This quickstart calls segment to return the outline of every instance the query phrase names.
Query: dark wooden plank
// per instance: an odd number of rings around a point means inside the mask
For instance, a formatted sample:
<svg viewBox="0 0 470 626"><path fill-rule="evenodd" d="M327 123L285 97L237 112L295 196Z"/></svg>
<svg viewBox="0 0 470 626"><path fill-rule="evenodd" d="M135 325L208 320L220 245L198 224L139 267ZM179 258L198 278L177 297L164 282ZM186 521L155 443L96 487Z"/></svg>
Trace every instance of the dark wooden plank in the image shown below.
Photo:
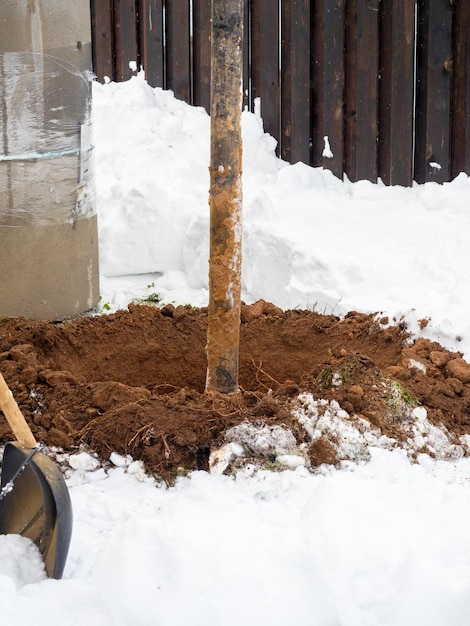
<svg viewBox="0 0 470 626"><path fill-rule="evenodd" d="M193 66L193 104L197 106L203 106L208 113L210 110L210 91L211 69L211 4L210 0L197 0L193 4L193 57L194 61Z"/></svg>
<svg viewBox="0 0 470 626"><path fill-rule="evenodd" d="M455 0L454 5L453 58L452 93L452 117L451 142L452 146L451 153L451 173L452 179L462 171L470 175L470 5L468 0Z"/></svg>
<svg viewBox="0 0 470 626"><path fill-rule="evenodd" d="M378 109L378 70L379 0L347 0L346 5L346 27L345 40L346 50L345 119L345 171L351 181L366 179L373 182L377 181L378 166L377 143Z"/></svg>
<svg viewBox="0 0 470 626"><path fill-rule="evenodd" d="M355 172L356 164L356 109L357 87L357 55L356 51L357 29L357 17L356 0L349 0L346 3L345 22L345 88L344 95L345 99L344 108L345 121L344 132L344 172L352 179L356 178Z"/></svg>
<svg viewBox="0 0 470 626"><path fill-rule="evenodd" d="M164 87L164 44L163 21L163 0L139 0L139 19L138 23L139 33L141 63L144 69L147 82L153 87Z"/></svg>
<svg viewBox="0 0 470 626"><path fill-rule="evenodd" d="M428 181L444 182L450 179L450 127L452 28L452 6L450 2L441 0L418 0L417 86L417 94L415 166L414 179L420 183Z"/></svg>
<svg viewBox="0 0 470 626"><path fill-rule="evenodd" d="M414 82L415 7L413 0L398 4L395 0L381 0L380 39L380 56L381 62L380 75L379 122L379 175L385 184L394 185L411 186L413 178Z"/></svg>
<svg viewBox="0 0 470 626"><path fill-rule="evenodd" d="M323 165L323 152L325 131L324 126L325 104L325 33L325 24L326 0L318 0L313 6L311 18L311 35L312 39L311 50L311 99L312 121L312 139L311 164L317 167Z"/></svg>
<svg viewBox="0 0 470 626"><path fill-rule="evenodd" d="M245 0L244 20L243 29L243 96L242 103L243 109L251 110L252 97L251 96L251 63L250 59L251 41L251 4L252 0Z"/></svg>
<svg viewBox="0 0 470 626"><path fill-rule="evenodd" d="M190 103L192 102L190 36L190 0L172 0L166 3L166 88L172 90L176 97Z"/></svg>
<svg viewBox="0 0 470 626"><path fill-rule="evenodd" d="M325 109L324 114L324 134L329 138L329 142L333 156L329 158L323 157L323 166L329 169L337 176L342 179L344 163L344 85L345 81L344 68L344 6L345 0L336 0L332 2L326 2L325 29L324 90Z"/></svg>
<svg viewBox="0 0 470 626"><path fill-rule="evenodd" d="M310 61L310 17L311 3L307 0L281 0L281 101L281 154L283 158L293 163L299 161L310 164L311 127L311 116Z"/></svg>
<svg viewBox="0 0 470 626"><path fill-rule="evenodd" d="M119 81L128 79L137 73L130 64L136 64L137 71L139 69L140 61L139 55L136 7L136 0L114 0L114 21L115 43L115 79Z"/></svg>
<svg viewBox="0 0 470 626"><path fill-rule="evenodd" d="M103 81L105 77L112 79L114 78L114 67L113 58L114 54L113 25L112 0L91 0L92 38L92 48L93 70L99 81Z"/></svg>
<svg viewBox="0 0 470 626"><path fill-rule="evenodd" d="M285 160L291 162L292 144L292 121L293 111L291 94L293 87L293 65L291 61L291 44L292 0L281 0L281 66L282 70L281 75L281 134L280 149L281 157Z"/></svg>
<svg viewBox="0 0 470 626"><path fill-rule="evenodd" d="M312 164L325 167L341 178L343 173L344 138L343 134L344 116L343 112L344 92L344 0L318 0L315 4L315 8L312 23L312 113L313 117L312 140ZM329 145L332 156L327 156L327 145Z"/></svg>
<svg viewBox="0 0 470 626"><path fill-rule="evenodd" d="M280 17L278 3L271 0L252 0L251 35L252 45L251 49L252 71L252 99L260 98L260 111L265 130L279 141L280 135L280 78L279 55L279 21Z"/></svg>

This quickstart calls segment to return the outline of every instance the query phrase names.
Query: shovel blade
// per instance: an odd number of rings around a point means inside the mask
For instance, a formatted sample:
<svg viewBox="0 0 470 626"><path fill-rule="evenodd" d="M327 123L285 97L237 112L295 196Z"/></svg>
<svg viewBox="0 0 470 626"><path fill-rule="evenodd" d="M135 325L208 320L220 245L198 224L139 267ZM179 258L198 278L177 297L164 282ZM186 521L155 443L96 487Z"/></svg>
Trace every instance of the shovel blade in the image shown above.
<svg viewBox="0 0 470 626"><path fill-rule="evenodd" d="M37 452L14 481L13 489L0 501L0 534L18 534L28 538L36 544L43 558L47 575L52 578L61 579L64 569L70 544L73 518L70 497L62 474L58 467L43 452ZM5 445L0 483L1 489L13 478L32 450L21 448L18 443L10 442Z"/></svg>

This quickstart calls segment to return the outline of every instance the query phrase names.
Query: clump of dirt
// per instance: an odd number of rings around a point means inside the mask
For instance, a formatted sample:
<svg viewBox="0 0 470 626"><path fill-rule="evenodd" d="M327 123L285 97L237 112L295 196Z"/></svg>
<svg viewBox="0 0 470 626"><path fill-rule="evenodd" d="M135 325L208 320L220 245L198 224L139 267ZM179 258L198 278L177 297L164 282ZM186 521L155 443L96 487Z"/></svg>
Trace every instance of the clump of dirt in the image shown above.
<svg viewBox="0 0 470 626"><path fill-rule="evenodd" d="M280 425L291 431L313 466L340 460L333 442L324 434L311 437L293 414L300 394L333 402L361 424L367 423L385 436L404 443L409 439L409 421L414 419L412 409L421 405L433 425L445 428L455 444L463 434L470 434L470 366L461 356L423 338L413 343L402 325L389 326L379 322L378 316L351 312L344 318L297 310L284 312L263 300L242 308L240 351L240 392L230 397L205 393L207 310L188 307L129 305L128 309L110 315L55 322L10 318L0 321L0 368L38 441L74 452L85 444L106 460L112 451L142 460L150 471L166 478L184 470L208 469L210 453L225 442L226 431L241 423ZM1 442L13 438L6 423L0 425Z"/></svg>

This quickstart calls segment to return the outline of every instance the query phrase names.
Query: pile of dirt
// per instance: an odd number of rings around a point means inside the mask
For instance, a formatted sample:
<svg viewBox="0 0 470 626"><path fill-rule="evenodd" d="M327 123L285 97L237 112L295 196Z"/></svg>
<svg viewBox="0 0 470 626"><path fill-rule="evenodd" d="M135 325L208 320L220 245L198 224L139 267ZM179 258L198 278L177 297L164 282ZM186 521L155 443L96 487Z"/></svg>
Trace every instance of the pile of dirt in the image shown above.
<svg viewBox="0 0 470 626"><path fill-rule="evenodd" d="M339 461L332 444L323 437L309 438L292 413L302 391L318 399L336 401L344 411L399 442L410 438L404 425L409 421L412 407L423 406L430 422L447 430L451 439L457 444L461 435L470 433L470 366L461 356L423 338L411 343L403 324L391 325L376 316L350 312L344 319L303 310L282 311L271 304L261 301L242 308L240 351L240 392L229 397L205 393L207 310L188 307L130 305L128 310L109 315L53 322L11 318L0 320L0 368L38 441L73 452L86 445L106 460L112 451L142 460L150 471L166 478L191 469L208 469L210 452L222 444L227 430L243 422L287 427L307 452L310 466ZM7 423L0 424L0 441L12 439Z"/></svg>

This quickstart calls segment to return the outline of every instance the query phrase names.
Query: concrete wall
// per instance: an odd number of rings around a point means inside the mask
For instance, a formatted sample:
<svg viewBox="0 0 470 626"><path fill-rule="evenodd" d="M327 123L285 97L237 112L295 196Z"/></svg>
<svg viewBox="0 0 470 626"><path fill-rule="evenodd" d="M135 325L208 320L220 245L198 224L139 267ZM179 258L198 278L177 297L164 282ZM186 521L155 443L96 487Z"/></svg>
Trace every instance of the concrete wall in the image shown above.
<svg viewBox="0 0 470 626"><path fill-rule="evenodd" d="M84 0L8 0L1 3L0 14L0 20L1 48L3 52L41 52L50 53L55 50L64 49L61 58L74 64L83 69L89 67L90 60L82 53L76 43L89 44L91 40L90 15L89 2Z"/></svg>

